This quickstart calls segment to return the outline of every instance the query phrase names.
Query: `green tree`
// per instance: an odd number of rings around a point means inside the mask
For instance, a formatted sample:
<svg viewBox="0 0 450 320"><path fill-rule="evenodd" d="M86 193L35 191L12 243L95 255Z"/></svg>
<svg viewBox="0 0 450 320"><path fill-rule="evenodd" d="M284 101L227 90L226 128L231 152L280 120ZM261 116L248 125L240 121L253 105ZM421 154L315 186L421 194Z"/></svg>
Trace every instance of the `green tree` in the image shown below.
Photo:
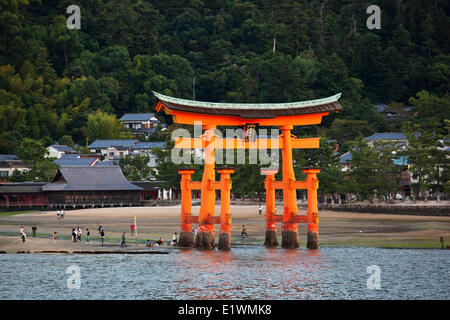
<svg viewBox="0 0 450 320"><path fill-rule="evenodd" d="M440 121L442 126L445 119L450 119L450 98L448 94L442 97L439 97L432 94L425 90L417 92L416 97L410 97L409 102L416 108L418 121Z"/></svg>
<svg viewBox="0 0 450 320"><path fill-rule="evenodd" d="M349 175L352 186L351 190L358 195L360 199L372 201L378 187L378 177L383 175L381 172L377 172L376 164L378 160L378 153L375 148L370 147L366 141L359 136L351 145L352 162L350 168L350 173Z"/></svg>
<svg viewBox="0 0 450 320"><path fill-rule="evenodd" d="M403 154L407 156L410 164L409 169L412 175L413 180L412 185L415 197L424 197L430 189L432 185L436 183L436 172L440 172L439 166L443 164L448 164L447 161L443 160L438 148L440 145L439 140L443 137L439 132L437 122L430 122L419 124L405 123L403 130L408 140L408 145Z"/></svg>
<svg viewBox="0 0 450 320"><path fill-rule="evenodd" d="M49 181L54 175L56 173L57 165L53 162L54 158L46 157L48 154L48 152L41 141L34 140L29 138L25 138L20 145L16 150L15 154L22 160L26 163L32 164L32 168L25 173L26 180L37 181ZM20 179L22 177L14 177Z"/></svg>
<svg viewBox="0 0 450 320"><path fill-rule="evenodd" d="M43 161L48 152L47 150L41 142L30 138L25 138L15 151L15 153L18 157L20 159L24 161L33 165L33 169L36 170L39 163Z"/></svg>
<svg viewBox="0 0 450 320"><path fill-rule="evenodd" d="M351 141L360 136L366 137L374 133L374 131L367 121L363 120L338 119L337 119L332 123L331 128L326 132L330 137L335 139L341 144Z"/></svg>
<svg viewBox="0 0 450 320"><path fill-rule="evenodd" d="M60 143L58 144L64 145L71 146L69 147L74 147L74 143L71 136L69 135L65 135L61 137L58 142Z"/></svg>
<svg viewBox="0 0 450 320"><path fill-rule="evenodd" d="M150 157L146 155L138 155L134 156L128 155L125 157L120 159L119 164L126 178L131 181L137 181L150 180L154 177L154 173L152 169L147 165L150 159Z"/></svg>
<svg viewBox="0 0 450 320"><path fill-rule="evenodd" d="M87 130L89 141L93 141L99 139L126 139L131 138L131 134L123 127L119 120L117 120L115 115L108 114L98 109L97 112L89 114L87 124Z"/></svg>

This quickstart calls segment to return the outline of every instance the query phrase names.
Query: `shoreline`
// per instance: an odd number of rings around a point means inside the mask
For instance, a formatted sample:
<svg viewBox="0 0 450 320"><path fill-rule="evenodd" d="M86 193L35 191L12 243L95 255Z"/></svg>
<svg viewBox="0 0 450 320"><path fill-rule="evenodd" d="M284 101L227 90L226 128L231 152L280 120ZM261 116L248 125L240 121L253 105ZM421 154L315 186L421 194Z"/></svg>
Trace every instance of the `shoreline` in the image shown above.
<svg viewBox="0 0 450 320"><path fill-rule="evenodd" d="M160 238L164 239L164 244L152 251L180 249L166 244L172 240L173 232L179 232L180 224L180 206L164 207L95 208L66 211L65 219L57 219L55 211L40 211L0 216L0 252L15 253L24 251L32 253L49 254L42 251L87 252L105 251L120 253L150 250L143 245L147 239L154 241ZM450 216L426 216L385 214L377 213L371 214L365 213L319 210L320 219L319 226L319 240L321 248L338 247L367 247L407 249L441 249L440 237L444 237L444 249L450 245ZM265 234L265 222L264 215L258 215L258 205L246 206L231 206L232 220L231 234L232 248L242 245L263 246ZM306 246L307 224L299 224L299 234L301 250ZM71 229L79 226L82 231L82 241L74 244L71 240ZM105 245L101 246L100 238L97 232L97 223L102 225L105 231ZM130 232L130 225L134 221L137 217L138 242ZM18 231L23 224L27 232L26 243L21 243ZM242 244L240 232L245 223L250 236ZM128 247L120 248L120 237L125 231ZM87 246L84 235L87 227L90 231L92 244ZM34 223L37 227L37 238L32 238L31 227ZM219 237L220 226L216 224L215 229L216 243ZM58 232L58 237L54 244L51 237L54 231ZM281 240L281 224L277 224L277 235ZM199 207L193 207L192 214L197 216ZM216 207L216 215L220 215L220 207ZM305 209L299 207L299 213L304 214ZM280 212L283 206L277 206Z"/></svg>

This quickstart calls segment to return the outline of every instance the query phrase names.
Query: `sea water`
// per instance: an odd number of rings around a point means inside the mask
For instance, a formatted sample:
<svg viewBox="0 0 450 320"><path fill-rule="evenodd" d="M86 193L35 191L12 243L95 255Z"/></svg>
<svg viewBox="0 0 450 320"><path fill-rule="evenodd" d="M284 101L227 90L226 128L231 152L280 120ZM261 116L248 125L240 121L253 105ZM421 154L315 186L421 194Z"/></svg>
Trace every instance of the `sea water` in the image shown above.
<svg viewBox="0 0 450 320"><path fill-rule="evenodd" d="M171 250L169 254L147 255L117 254L86 255L80 254L67 255L61 254L0 254L0 299L262 299L450 299L450 250L390 249L359 247L322 248L318 250L270 248L249 245L233 247L230 252L190 250Z"/></svg>

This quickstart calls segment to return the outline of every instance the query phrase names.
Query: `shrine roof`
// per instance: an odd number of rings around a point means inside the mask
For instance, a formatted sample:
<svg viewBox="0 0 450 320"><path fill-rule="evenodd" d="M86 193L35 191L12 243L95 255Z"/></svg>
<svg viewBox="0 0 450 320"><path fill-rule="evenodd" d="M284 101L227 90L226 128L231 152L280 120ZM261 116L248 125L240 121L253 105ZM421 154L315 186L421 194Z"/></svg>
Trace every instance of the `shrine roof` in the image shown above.
<svg viewBox="0 0 450 320"><path fill-rule="evenodd" d="M154 94L164 106L171 110L216 115L239 116L242 118L274 118L278 116L283 116L309 114L329 112L342 110L342 106L336 101L340 98L341 93L328 97L319 99L304 101L285 103L227 103L209 102L181 99L163 95L153 91Z"/></svg>

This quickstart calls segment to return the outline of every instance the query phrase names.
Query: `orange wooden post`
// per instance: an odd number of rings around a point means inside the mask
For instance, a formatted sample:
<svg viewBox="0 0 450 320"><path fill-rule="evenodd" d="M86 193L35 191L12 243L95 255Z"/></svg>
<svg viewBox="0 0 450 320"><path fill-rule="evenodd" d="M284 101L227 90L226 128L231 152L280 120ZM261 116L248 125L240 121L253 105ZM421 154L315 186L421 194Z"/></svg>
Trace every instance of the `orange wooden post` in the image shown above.
<svg viewBox="0 0 450 320"><path fill-rule="evenodd" d="M199 216L199 229L195 241L195 247L199 249L213 249L215 246L215 241L214 224L210 223L210 217L214 216L215 210L215 191L214 187L215 177L215 164L214 141L215 137L214 134L215 125L204 125L203 128L205 131L204 135L205 141L205 162L203 175L201 185L201 204Z"/></svg>
<svg viewBox="0 0 450 320"><path fill-rule="evenodd" d="M319 247L318 225L319 219L318 214L317 191L318 187L318 183L317 174L320 173L320 169L314 168L307 168L302 171L308 175L306 180L307 184L308 210L307 214L312 222L308 223L307 248L312 249L318 249Z"/></svg>
<svg viewBox="0 0 450 320"><path fill-rule="evenodd" d="M274 218L275 212L275 189L273 183L275 180L275 174L279 171L275 169L261 169L261 174L266 175L265 183L266 195L266 211L265 215L266 225L265 241L264 245L268 247L274 247L279 245L277 239L276 226L276 222Z"/></svg>
<svg viewBox="0 0 450 320"><path fill-rule="evenodd" d="M283 190L284 210L282 228L282 242L281 246L284 248L298 248L300 245L298 231L298 223L290 221L298 213L295 183L295 176L293 168L292 155L292 142L291 131L294 125L284 125L280 127L282 134L283 141L282 156L282 162L283 166L282 170L283 176Z"/></svg>
<svg viewBox="0 0 450 320"><path fill-rule="evenodd" d="M181 180L180 184L181 188L181 230L178 245L181 247L194 247L194 239L192 229L192 225L189 219L192 213L191 208L191 175L196 171L192 169L181 169L177 172L181 174Z"/></svg>
<svg viewBox="0 0 450 320"><path fill-rule="evenodd" d="M218 246L219 250L231 250L231 220L232 218L230 212L230 193L232 182L231 184L230 174L236 170L229 168L223 168L216 171L221 174L221 180L220 184L221 188L221 202L220 225L220 229L219 242Z"/></svg>

